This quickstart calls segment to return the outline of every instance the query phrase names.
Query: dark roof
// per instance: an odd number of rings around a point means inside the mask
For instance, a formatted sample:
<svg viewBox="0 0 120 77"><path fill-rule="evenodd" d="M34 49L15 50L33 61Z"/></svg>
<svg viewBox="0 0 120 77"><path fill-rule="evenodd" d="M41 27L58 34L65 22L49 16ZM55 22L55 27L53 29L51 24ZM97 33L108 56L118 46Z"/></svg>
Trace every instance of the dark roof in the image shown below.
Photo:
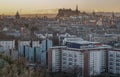
<svg viewBox="0 0 120 77"><path fill-rule="evenodd" d="M3 33L0 33L0 40L15 40L16 38L12 36L8 36Z"/></svg>

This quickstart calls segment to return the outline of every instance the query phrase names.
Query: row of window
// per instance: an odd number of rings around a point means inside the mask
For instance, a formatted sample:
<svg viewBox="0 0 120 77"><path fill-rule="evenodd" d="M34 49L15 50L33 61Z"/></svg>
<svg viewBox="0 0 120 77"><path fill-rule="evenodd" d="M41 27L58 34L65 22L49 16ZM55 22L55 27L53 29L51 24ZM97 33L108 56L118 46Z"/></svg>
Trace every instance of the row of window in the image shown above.
<svg viewBox="0 0 120 77"><path fill-rule="evenodd" d="M68 61L70 62L63 61L62 64L64 65L68 65L66 64L71 65L78 65L76 61L75 63ZM82 62L78 64L84 63Z"/></svg>
<svg viewBox="0 0 120 77"><path fill-rule="evenodd" d="M109 70L114 70L114 68L113 67L109 67ZM120 71L120 68L116 68L117 71Z"/></svg>
<svg viewBox="0 0 120 77"><path fill-rule="evenodd" d="M77 57L77 54L73 54L75 55L71 54L64 53L61 55L66 56L73 57ZM81 54L80 53L80 55L81 55Z"/></svg>
<svg viewBox="0 0 120 77"><path fill-rule="evenodd" d="M114 65L114 63L112 62L108 63L111 65ZM116 66L120 66L120 63L116 63Z"/></svg>
<svg viewBox="0 0 120 77"><path fill-rule="evenodd" d="M69 58L68 57L68 61L72 61L77 62L78 61L77 58L73 59L74 58ZM67 58L65 57L61 58L64 60L62 61L67 60ZM81 58L81 60L82 60L82 59Z"/></svg>
<svg viewBox="0 0 120 77"><path fill-rule="evenodd" d="M115 59L113 58L109 58L109 61L115 61ZM118 58L117 57L116 62L120 62L120 59Z"/></svg>
<svg viewBox="0 0 120 77"><path fill-rule="evenodd" d="M12 42L0 42L1 45L6 44L15 44Z"/></svg>
<svg viewBox="0 0 120 77"><path fill-rule="evenodd" d="M108 55L111 57L114 57L115 55L113 54ZM116 56L116 57L120 57L120 54L116 54Z"/></svg>

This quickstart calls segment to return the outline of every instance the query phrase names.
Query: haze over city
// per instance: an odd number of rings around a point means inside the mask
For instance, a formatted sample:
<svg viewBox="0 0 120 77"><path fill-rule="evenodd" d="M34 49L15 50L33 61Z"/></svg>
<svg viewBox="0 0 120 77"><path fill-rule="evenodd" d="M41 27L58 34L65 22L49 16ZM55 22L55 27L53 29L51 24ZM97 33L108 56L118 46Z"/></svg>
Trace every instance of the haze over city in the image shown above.
<svg viewBox="0 0 120 77"><path fill-rule="evenodd" d="M21 12L21 14L36 14L34 13L43 14L43 13L50 14L56 14L58 9L61 8L70 8L75 9L76 4L77 5L79 6L79 10L83 11L92 12L90 11L101 12L120 12L120 8L118 7L120 7L119 2L120 4L120 0L1 0L0 3L0 14L15 14L17 10Z"/></svg>
<svg viewBox="0 0 120 77"><path fill-rule="evenodd" d="M120 77L120 0L0 0L0 77Z"/></svg>

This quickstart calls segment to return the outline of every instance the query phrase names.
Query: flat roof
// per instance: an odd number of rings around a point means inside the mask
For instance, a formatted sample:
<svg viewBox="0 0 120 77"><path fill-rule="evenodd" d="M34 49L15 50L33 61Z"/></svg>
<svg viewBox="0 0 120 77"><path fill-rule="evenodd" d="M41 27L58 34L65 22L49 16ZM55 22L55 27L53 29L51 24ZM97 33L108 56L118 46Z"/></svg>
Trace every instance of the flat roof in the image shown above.
<svg viewBox="0 0 120 77"><path fill-rule="evenodd" d="M111 49L112 47L108 45L104 45L100 46L91 48L72 48L65 46L55 46L50 48L53 49L58 49L63 48L67 49L80 50L95 50L99 49L97 50L102 49Z"/></svg>
<svg viewBox="0 0 120 77"><path fill-rule="evenodd" d="M96 42L84 41L67 41L71 43L82 44L95 44L100 42Z"/></svg>

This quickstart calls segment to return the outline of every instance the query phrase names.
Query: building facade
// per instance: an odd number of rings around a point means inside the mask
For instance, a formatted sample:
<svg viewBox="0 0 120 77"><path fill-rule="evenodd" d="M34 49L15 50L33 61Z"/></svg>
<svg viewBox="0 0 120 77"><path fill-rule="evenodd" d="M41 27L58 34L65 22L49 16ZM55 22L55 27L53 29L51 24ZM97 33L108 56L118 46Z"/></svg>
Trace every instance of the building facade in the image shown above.
<svg viewBox="0 0 120 77"><path fill-rule="evenodd" d="M31 63L38 63L44 65L48 64L47 63L47 51L51 46L52 48L52 40L48 39L44 39L41 41L28 41L30 40L26 41L19 41L18 45L18 49L19 55L23 56L24 58L25 56L25 60L26 59Z"/></svg>
<svg viewBox="0 0 120 77"><path fill-rule="evenodd" d="M110 48L109 46L100 45L96 45L97 43L88 42L88 43L87 42L81 43L83 44L78 44L78 42L75 46L75 42L73 46L72 44L74 43L69 42L69 45L65 46L52 47L48 52L48 69L53 72L71 72L77 68L80 76L87 77L94 75L95 77L95 75L99 75L103 72L105 72L106 66L106 50ZM92 47L88 47L90 46L88 45L85 47L84 45L84 48L80 48L80 46L78 45L81 45L88 44L89 43L91 43L97 46Z"/></svg>
<svg viewBox="0 0 120 77"><path fill-rule="evenodd" d="M119 75L117 77L120 75L120 49L112 49L114 50L110 50L108 53L108 72L113 75Z"/></svg>
<svg viewBox="0 0 120 77"><path fill-rule="evenodd" d="M14 49L15 49L15 40L0 40L0 47L1 45L3 47L3 51L9 50L12 49L10 50Z"/></svg>

